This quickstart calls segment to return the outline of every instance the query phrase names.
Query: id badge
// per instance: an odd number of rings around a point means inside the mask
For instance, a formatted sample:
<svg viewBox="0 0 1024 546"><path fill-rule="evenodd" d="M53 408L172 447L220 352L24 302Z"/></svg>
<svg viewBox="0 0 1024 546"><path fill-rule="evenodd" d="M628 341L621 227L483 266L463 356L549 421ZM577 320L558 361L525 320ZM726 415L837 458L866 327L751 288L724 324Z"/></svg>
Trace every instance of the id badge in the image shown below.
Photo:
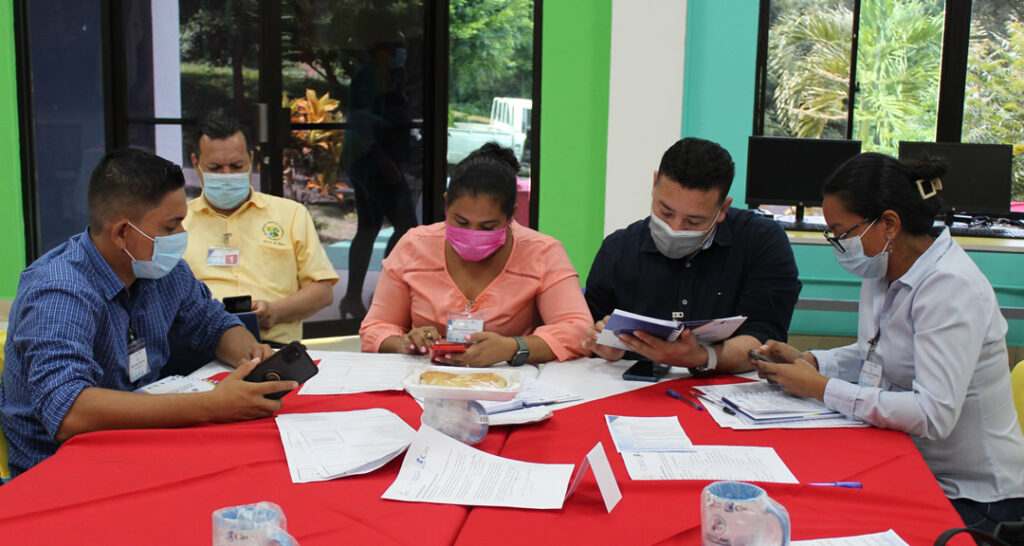
<svg viewBox="0 0 1024 546"><path fill-rule="evenodd" d="M240 265L240 247L212 245L208 249L206 261L206 266L232 267Z"/></svg>
<svg viewBox="0 0 1024 546"><path fill-rule="evenodd" d="M465 343L467 336L484 330L485 317L483 313L448 313L447 318L447 328L446 341Z"/></svg>
<svg viewBox="0 0 1024 546"><path fill-rule="evenodd" d="M870 387L880 387L882 382L882 366L878 364L866 360L862 360L862 364L858 382L859 386Z"/></svg>
<svg viewBox="0 0 1024 546"><path fill-rule="evenodd" d="M144 340L138 339L128 344L128 358L129 376L130 382L134 383L150 372Z"/></svg>

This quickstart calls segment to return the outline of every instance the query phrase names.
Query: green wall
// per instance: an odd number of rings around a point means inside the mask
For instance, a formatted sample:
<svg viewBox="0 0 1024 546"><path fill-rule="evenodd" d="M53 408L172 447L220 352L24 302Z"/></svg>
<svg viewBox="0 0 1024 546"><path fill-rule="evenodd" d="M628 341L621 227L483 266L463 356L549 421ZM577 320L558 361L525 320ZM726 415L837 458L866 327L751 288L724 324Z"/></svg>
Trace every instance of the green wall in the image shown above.
<svg viewBox="0 0 1024 546"><path fill-rule="evenodd" d="M746 140L752 131L754 79L759 1L755 0L733 0L729 1L688 2L686 58L684 86L682 132L683 136L698 136L717 141L729 150L736 163L736 177L730 195L734 197L735 206L745 207L744 196L746 173ZM803 287L801 297L857 300L859 292L859 280L843 271L836 263L828 246L793 245ZM1023 255L971 252L972 257L989 279L996 291L1001 306L1024 307L1024 285L1019 269L1024 260ZM855 313L796 311L791 327L791 333L822 335L856 335L856 317ZM1024 321L1011 321L1007 343L1014 346L1024 345Z"/></svg>
<svg viewBox="0 0 1024 546"><path fill-rule="evenodd" d="M25 242L22 210L17 88L15 54L13 2L2 2L0 6L0 119L7 121L0 125L0 163L4 168L5 175L0 181L0 203L6 203L4 214L0 215L0 233L4 234L5 243L0 246L0 299L14 299L17 287L18 277L25 264Z"/></svg>
<svg viewBox="0 0 1024 546"><path fill-rule="evenodd" d="M564 244L583 282L603 238L608 113L611 19L611 0L588 0L585 10L577 0L547 0L543 5L541 102L540 207L538 222L539 230L556 238Z"/></svg>

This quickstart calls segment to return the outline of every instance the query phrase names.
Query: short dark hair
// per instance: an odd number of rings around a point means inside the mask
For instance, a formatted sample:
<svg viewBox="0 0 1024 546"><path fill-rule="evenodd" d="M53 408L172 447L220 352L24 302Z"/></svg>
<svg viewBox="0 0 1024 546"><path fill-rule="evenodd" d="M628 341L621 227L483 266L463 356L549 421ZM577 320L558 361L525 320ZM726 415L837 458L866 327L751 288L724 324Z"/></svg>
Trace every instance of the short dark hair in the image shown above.
<svg viewBox="0 0 1024 546"><path fill-rule="evenodd" d="M515 208L517 191L517 175L520 165L512 149L501 146L494 141L485 144L458 163L453 171L447 192L447 206L463 195L477 196L484 195L493 198L505 216L512 217Z"/></svg>
<svg viewBox="0 0 1024 546"><path fill-rule="evenodd" d="M913 235L925 235L932 232L935 219L942 206L941 196L937 194L926 199L922 196L933 190L933 182L945 173L947 165L941 160L928 158L916 161L904 161L879 153L862 153L846 161L833 172L824 184L822 192L823 196L835 196L840 200L846 210L863 218L879 218L885 210L893 210L899 215L904 230ZM922 184L919 190L918 180Z"/></svg>
<svg viewBox="0 0 1024 546"><path fill-rule="evenodd" d="M117 214L121 214L137 222L146 212L159 205L168 193L184 187L185 182L180 166L146 151L130 148L109 152L99 162L91 173L88 190L88 210L91 233L96 233Z"/></svg>
<svg viewBox="0 0 1024 546"><path fill-rule="evenodd" d="M196 147L196 156L199 157L199 143L202 137L205 136L212 140L221 140L229 138L237 133L241 131L247 152L250 147L249 137L246 129L240 122L233 118L224 115L218 112L213 112L202 119L197 130L195 143Z"/></svg>
<svg viewBox="0 0 1024 546"><path fill-rule="evenodd" d="M728 195L735 172L735 165L729 153L717 143L700 138L688 137L675 142L663 155L659 166L658 173L686 188L707 191L714 189L720 189L719 203Z"/></svg>

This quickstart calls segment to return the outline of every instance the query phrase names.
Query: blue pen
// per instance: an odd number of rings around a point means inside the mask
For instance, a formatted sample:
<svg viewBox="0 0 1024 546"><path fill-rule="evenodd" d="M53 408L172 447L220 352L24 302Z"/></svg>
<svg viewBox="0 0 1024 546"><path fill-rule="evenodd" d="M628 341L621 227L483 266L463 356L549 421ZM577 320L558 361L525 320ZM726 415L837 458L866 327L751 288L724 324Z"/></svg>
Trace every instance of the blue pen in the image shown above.
<svg viewBox="0 0 1024 546"><path fill-rule="evenodd" d="M819 486L829 486L833 487L854 488L859 489L863 487L861 482L843 481L837 482L811 482L806 485Z"/></svg>
<svg viewBox="0 0 1024 546"><path fill-rule="evenodd" d="M688 404L694 408L698 410L703 411L704 409L701 405L689 399L684 397L679 393L671 389L667 389L666 394L669 396L684 402Z"/></svg>

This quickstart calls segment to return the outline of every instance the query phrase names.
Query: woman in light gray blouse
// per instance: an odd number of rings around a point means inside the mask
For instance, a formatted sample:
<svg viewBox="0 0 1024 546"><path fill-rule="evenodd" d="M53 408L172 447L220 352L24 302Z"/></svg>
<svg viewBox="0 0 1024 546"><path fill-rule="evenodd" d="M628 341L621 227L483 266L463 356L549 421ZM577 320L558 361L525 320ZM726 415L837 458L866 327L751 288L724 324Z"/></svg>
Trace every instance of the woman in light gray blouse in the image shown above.
<svg viewBox="0 0 1024 546"><path fill-rule="evenodd" d="M932 224L940 207L943 164L936 162L907 163L882 154L864 153L842 164L825 184L823 210L828 230L825 234L841 267L862 278L857 342L845 347L804 353L784 343L769 340L759 351L781 365L750 360L761 376L774 380L792 394L822 400L828 407L876 426L908 432L944 491L968 526L992 532L999 521L1019 521L1024 515L1024 442L1012 399L1005 336L1008 329L989 281L945 229L937 233Z"/></svg>

